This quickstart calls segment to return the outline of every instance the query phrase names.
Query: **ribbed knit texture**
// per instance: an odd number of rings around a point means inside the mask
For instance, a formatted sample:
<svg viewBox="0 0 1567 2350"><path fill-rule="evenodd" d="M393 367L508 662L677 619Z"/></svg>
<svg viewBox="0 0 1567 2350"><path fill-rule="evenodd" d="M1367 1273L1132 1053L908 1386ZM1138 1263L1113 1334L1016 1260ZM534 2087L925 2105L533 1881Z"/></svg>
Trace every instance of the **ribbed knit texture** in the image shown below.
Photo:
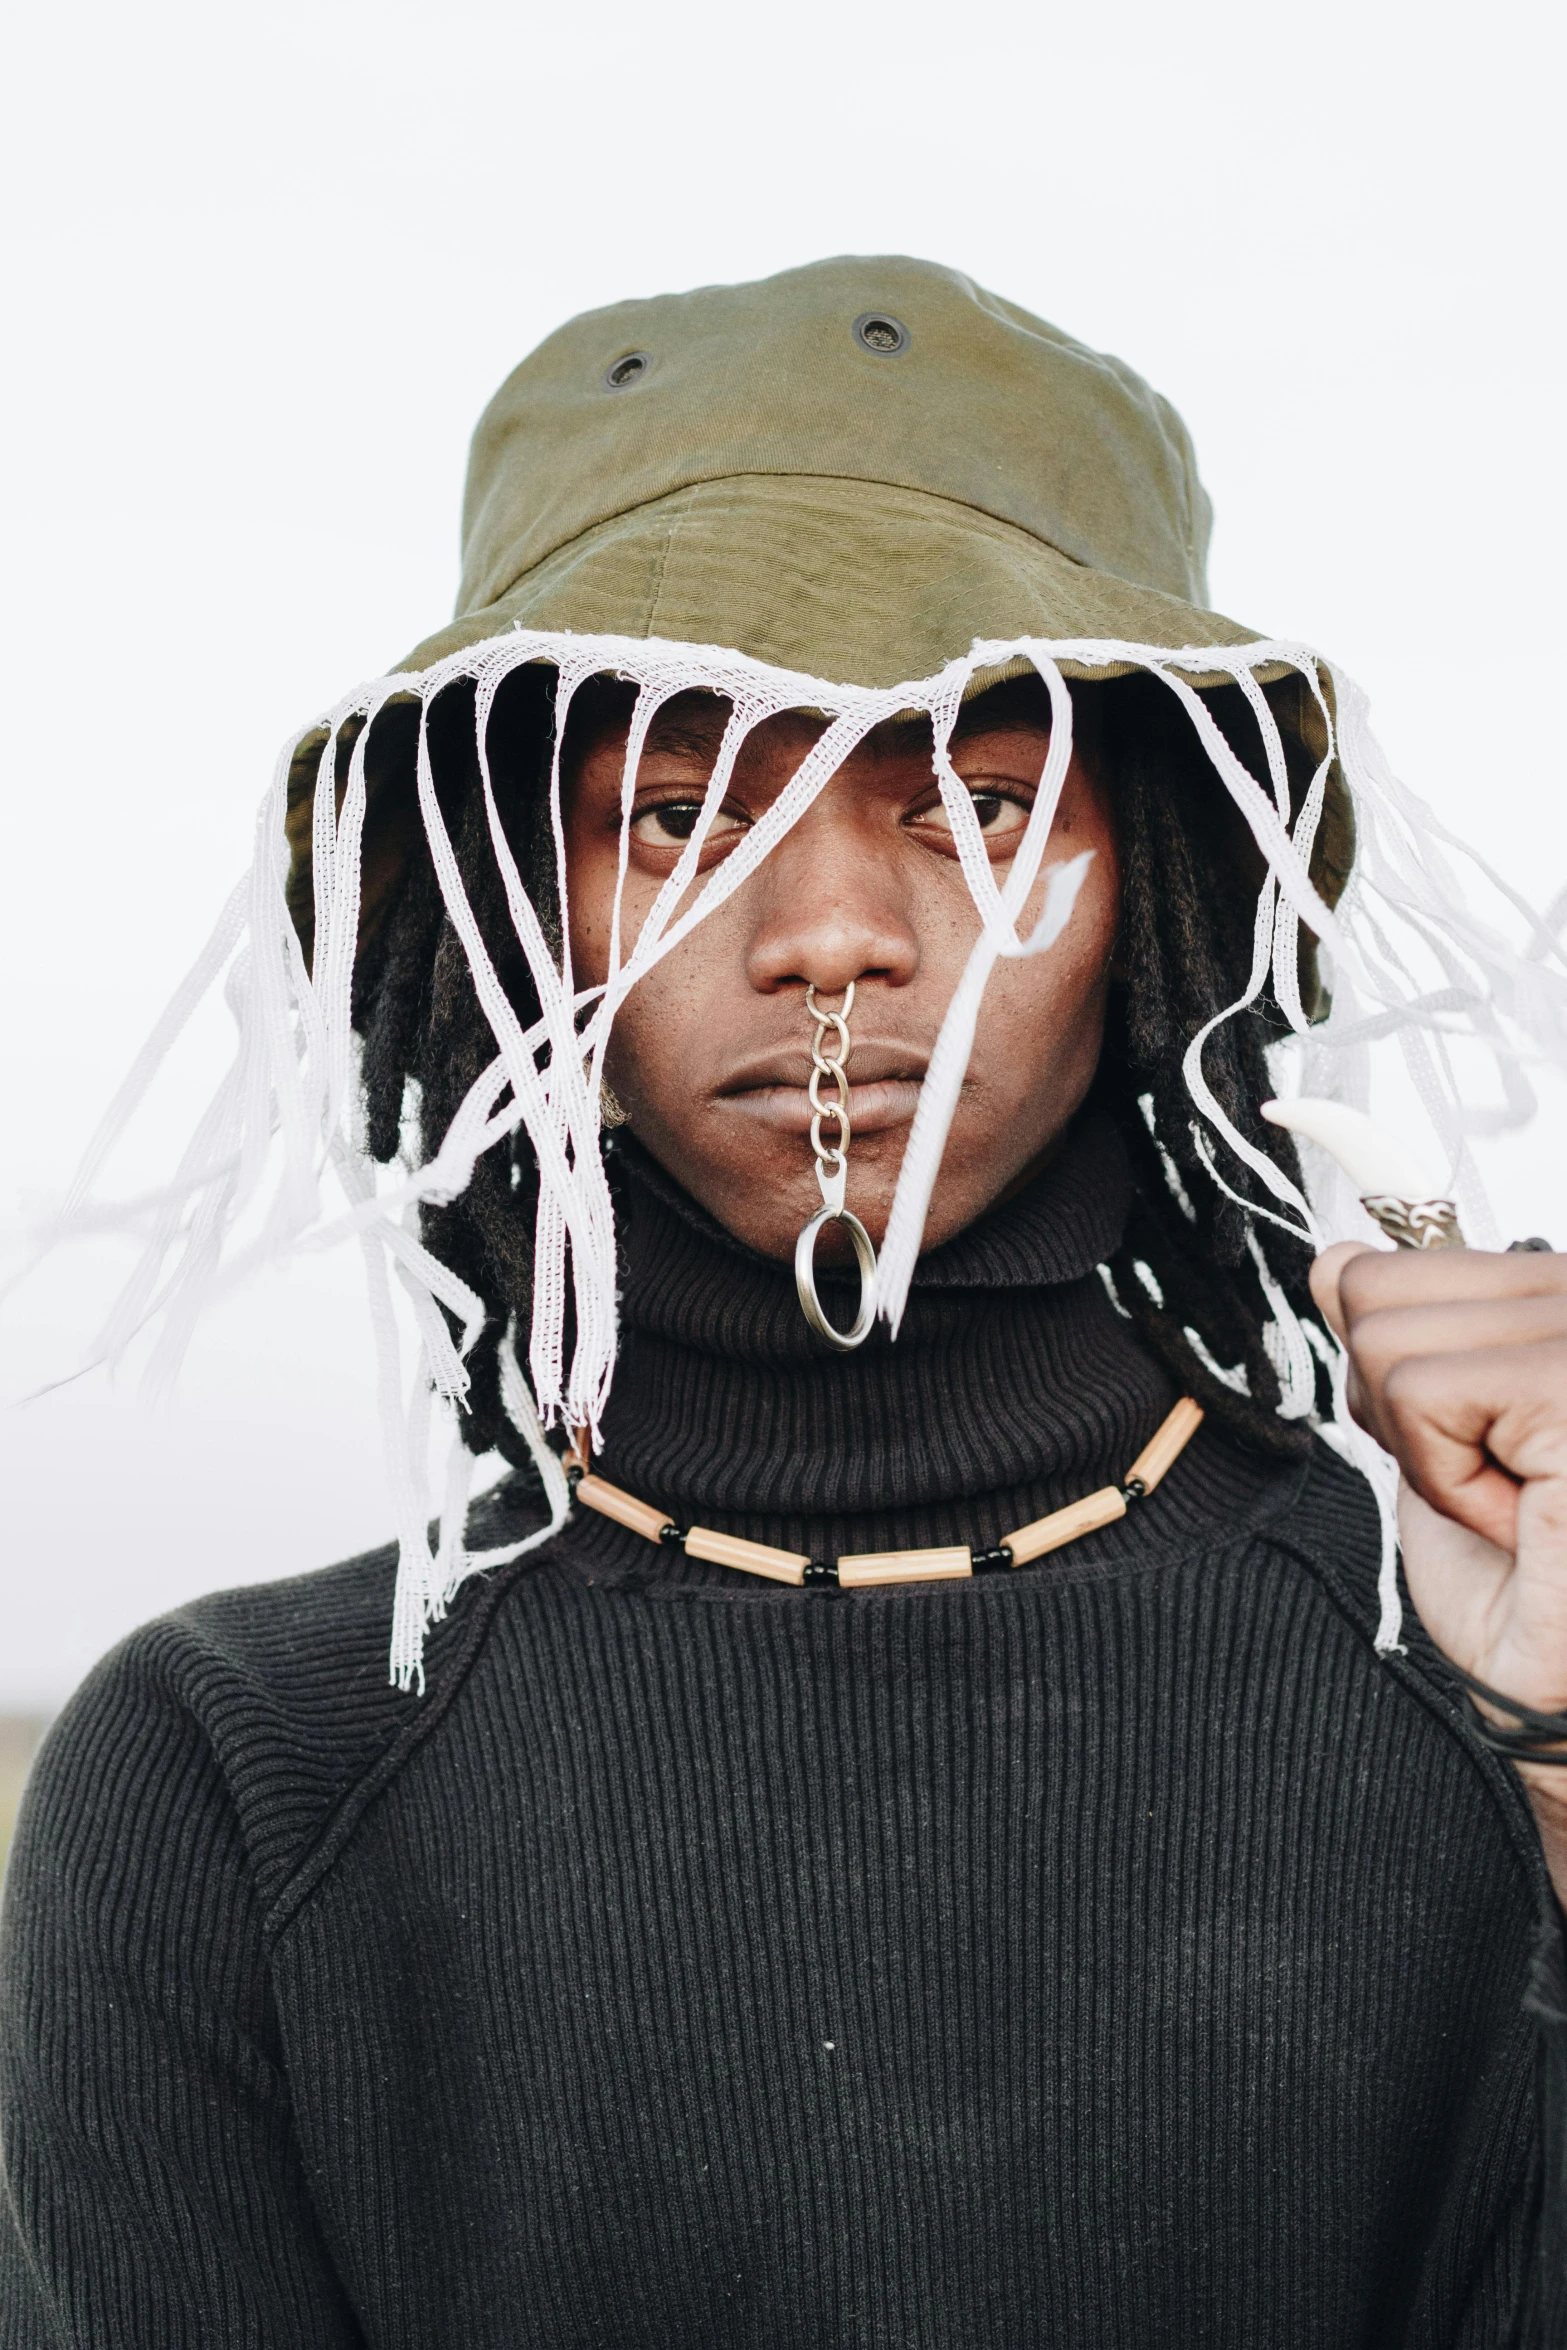
<svg viewBox="0 0 1567 2350"><path fill-rule="evenodd" d="M581 1512L549 1549L468 1587L433 1643L422 1701L386 1688L390 1555L207 1601L138 1633L94 1673L45 1745L15 1842L1 1955L6 2201L0 2221L0 2345L118 2350L685 2350L713 2344L854 2350L1559 2344L1567 2006L1555 1908L1517 1779L1481 1746L1417 1628L1406 1657L1374 1658L1376 1521L1363 1485L1327 1451L1286 1472L1248 1461L1204 1430L1160 1490L1120 1524L1014 1574L920 1589L797 1592L682 1560ZM601 1466L670 1509L818 1551L993 1535L1122 1473L1174 1398L1092 1270L1119 1234L1127 1175L1112 1137L1090 1125L1033 1189L924 1263L901 1340L829 1362L804 1338L785 1275L726 1240L635 1151L622 1154L625 1346ZM518 1481L486 1505L494 1539L538 1507Z"/></svg>

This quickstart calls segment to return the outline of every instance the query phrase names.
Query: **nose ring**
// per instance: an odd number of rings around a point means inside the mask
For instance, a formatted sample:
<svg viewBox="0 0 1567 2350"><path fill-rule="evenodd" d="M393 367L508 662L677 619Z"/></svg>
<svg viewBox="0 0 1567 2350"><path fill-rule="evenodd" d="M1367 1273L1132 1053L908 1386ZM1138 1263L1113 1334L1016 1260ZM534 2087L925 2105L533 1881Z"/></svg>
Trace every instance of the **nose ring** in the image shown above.
<svg viewBox="0 0 1567 2350"><path fill-rule="evenodd" d="M874 1247L862 1223L845 1205L848 1151L850 1142L849 1090L845 1066L851 1047L848 1023L856 989L850 981L840 1010L827 1012L817 1005L813 983L806 988L806 1011L815 1024L808 1095L812 1111L810 1138L823 1205L809 1220L798 1235L794 1259L798 1297L809 1327L836 1351L851 1352L864 1341L874 1321L877 1262ZM827 1223L842 1224L851 1242L860 1274L860 1302L854 1322L846 1332L828 1320L817 1293L814 1262L817 1237ZM831 1145L824 1142L823 1120L835 1121L835 1138ZM824 1080L833 1086L832 1098L823 1099Z"/></svg>

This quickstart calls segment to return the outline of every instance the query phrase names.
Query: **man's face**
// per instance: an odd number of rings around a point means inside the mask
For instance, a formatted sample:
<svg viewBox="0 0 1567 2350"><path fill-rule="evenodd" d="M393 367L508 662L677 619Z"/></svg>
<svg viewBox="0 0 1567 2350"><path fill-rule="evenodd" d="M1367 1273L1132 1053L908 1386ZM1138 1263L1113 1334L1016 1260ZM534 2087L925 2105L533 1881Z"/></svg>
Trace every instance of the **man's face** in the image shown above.
<svg viewBox="0 0 1567 2350"><path fill-rule="evenodd" d="M980 927L933 771L929 726L882 727L848 758L807 812L736 893L635 986L615 1021L605 1071L635 1133L675 1179L735 1235L769 1257L788 1259L800 1227L821 1203L808 1136L812 1025L804 1004L807 983L830 1008L853 980L848 1206L881 1243L920 1086L950 1001ZM931 1205L924 1245L950 1238L1047 1157L1082 1100L1098 1060L1119 901L1118 858L1108 802L1091 757L1075 749L1046 854L1046 867L1094 851L1069 927L1046 954L997 963L982 1001L978 1031ZM566 821L571 943L580 985L606 979L620 828L626 706L598 704L568 727ZM668 704L652 728L637 776L622 923L625 956L694 826L728 712L713 696L692 692ZM1004 689L971 705L951 747L952 766L970 790L999 882L1018 847L1048 751L1048 710L1041 693ZM710 872L783 790L823 726L792 713L766 722L748 735L699 869ZM1019 926L1025 933L1043 910L1043 873Z"/></svg>

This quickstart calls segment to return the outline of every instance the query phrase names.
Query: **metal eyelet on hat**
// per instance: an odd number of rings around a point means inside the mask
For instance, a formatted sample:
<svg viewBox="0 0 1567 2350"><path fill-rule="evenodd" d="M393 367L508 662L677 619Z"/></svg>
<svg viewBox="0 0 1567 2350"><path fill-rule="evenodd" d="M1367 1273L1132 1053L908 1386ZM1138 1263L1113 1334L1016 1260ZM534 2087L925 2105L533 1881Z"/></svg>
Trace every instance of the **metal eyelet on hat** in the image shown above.
<svg viewBox="0 0 1567 2350"><path fill-rule="evenodd" d="M605 388L614 391L630 388L645 376L651 365L651 355L644 351L636 351L624 355L613 362L605 372L603 379Z"/></svg>
<svg viewBox="0 0 1567 2350"><path fill-rule="evenodd" d="M879 356L895 356L905 352L910 347L911 337L908 328L900 321L886 313L871 311L862 314L855 319L852 330L855 338L865 349Z"/></svg>

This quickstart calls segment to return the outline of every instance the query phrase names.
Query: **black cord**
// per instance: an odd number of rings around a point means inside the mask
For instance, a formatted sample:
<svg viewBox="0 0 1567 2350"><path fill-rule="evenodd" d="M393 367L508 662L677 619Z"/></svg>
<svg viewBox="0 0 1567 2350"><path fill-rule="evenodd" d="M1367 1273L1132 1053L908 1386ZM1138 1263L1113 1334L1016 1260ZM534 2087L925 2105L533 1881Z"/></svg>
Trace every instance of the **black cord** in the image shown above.
<svg viewBox="0 0 1567 2350"><path fill-rule="evenodd" d="M1549 1713L1534 1709L1485 1685L1448 1659L1443 1659L1447 1670L1473 1697L1477 1697L1513 1718L1519 1727L1511 1728L1494 1723L1478 1714L1476 1724L1481 1740L1491 1749L1509 1758L1567 1768L1567 1712Z"/></svg>

